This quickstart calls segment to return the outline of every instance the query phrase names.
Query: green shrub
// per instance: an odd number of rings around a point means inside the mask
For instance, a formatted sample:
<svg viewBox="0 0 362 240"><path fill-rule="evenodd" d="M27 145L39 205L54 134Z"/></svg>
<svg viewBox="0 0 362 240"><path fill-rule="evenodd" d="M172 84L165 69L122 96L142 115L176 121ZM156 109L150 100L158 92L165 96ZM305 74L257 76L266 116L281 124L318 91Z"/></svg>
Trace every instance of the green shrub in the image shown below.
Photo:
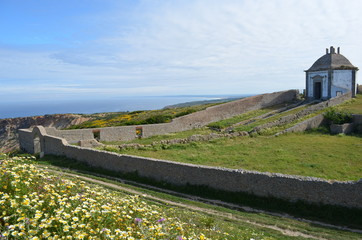
<svg viewBox="0 0 362 240"><path fill-rule="evenodd" d="M352 121L352 114L348 113L349 112L339 111L341 112L334 110L336 109L332 108L331 109L327 111L324 115L324 117L330 121L331 123L338 124L351 123Z"/></svg>
<svg viewBox="0 0 362 240"><path fill-rule="evenodd" d="M220 130L224 127L223 124L222 124L219 122L214 122L207 125L207 127L209 127L211 129L216 130Z"/></svg>
<svg viewBox="0 0 362 240"><path fill-rule="evenodd" d="M147 124L165 123L170 122L172 120L172 116L170 115L154 115L156 116L152 116L144 120L144 123Z"/></svg>
<svg viewBox="0 0 362 240"><path fill-rule="evenodd" d="M197 111L198 110L192 109L187 109L187 110L180 112L176 114L175 113L175 117L179 117L193 113Z"/></svg>

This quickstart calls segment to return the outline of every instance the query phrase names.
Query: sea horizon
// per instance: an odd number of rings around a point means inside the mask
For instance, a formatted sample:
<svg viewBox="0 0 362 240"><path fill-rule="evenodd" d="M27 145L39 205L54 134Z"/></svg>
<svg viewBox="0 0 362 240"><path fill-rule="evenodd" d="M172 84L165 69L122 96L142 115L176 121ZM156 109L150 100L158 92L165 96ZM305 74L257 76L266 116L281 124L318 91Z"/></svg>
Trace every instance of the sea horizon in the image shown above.
<svg viewBox="0 0 362 240"><path fill-rule="evenodd" d="M251 96L254 94L242 94L238 95L234 94L225 94L221 95L182 95L160 96L134 96L103 99L80 99L68 100L36 101L36 100L25 102L6 102L0 103L0 119L28 117L57 114L89 114L107 112L123 112L141 110L154 110L161 109L167 106L177 104L198 101L212 100L216 99L237 98Z"/></svg>

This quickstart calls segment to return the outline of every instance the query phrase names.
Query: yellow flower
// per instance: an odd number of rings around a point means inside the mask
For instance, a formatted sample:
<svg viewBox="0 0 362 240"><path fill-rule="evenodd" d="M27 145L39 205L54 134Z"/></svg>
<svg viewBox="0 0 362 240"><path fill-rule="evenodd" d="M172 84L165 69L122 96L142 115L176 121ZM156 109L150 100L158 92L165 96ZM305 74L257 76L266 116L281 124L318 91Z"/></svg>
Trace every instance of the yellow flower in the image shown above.
<svg viewBox="0 0 362 240"><path fill-rule="evenodd" d="M38 210L36 210L35 219L38 219L42 217L42 213Z"/></svg>
<svg viewBox="0 0 362 240"><path fill-rule="evenodd" d="M30 201L28 198L24 199L23 204L23 205L28 206L30 202Z"/></svg>

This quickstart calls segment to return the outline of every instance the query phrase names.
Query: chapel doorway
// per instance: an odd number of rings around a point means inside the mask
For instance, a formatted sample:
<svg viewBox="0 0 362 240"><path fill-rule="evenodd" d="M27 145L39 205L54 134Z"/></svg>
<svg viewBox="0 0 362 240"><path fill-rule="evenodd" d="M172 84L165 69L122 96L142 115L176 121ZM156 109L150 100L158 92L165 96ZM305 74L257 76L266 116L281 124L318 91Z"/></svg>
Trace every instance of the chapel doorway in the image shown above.
<svg viewBox="0 0 362 240"><path fill-rule="evenodd" d="M314 99L321 99L322 95L322 83L320 82L315 82L314 85Z"/></svg>

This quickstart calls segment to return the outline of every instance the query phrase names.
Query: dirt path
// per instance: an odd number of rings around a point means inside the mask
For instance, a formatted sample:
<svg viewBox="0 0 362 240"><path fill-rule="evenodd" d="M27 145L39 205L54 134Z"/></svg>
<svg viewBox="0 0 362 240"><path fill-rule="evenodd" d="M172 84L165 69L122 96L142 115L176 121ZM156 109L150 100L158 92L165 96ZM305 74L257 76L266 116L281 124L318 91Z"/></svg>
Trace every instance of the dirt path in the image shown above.
<svg viewBox="0 0 362 240"><path fill-rule="evenodd" d="M278 231L284 235L288 236L301 237L312 239L325 240L325 238L318 237L297 231L281 228L277 226L258 223L234 214L215 210L182 203L167 200L157 197L138 191L111 183L75 174L59 171L47 168L47 171L63 175L77 178L81 180L100 185L131 194L138 195L151 200L157 202L174 206L191 210L209 214L215 216L235 221L240 221L248 223L256 226L270 229ZM194 196L188 195L189 199L190 198L196 199Z"/></svg>

